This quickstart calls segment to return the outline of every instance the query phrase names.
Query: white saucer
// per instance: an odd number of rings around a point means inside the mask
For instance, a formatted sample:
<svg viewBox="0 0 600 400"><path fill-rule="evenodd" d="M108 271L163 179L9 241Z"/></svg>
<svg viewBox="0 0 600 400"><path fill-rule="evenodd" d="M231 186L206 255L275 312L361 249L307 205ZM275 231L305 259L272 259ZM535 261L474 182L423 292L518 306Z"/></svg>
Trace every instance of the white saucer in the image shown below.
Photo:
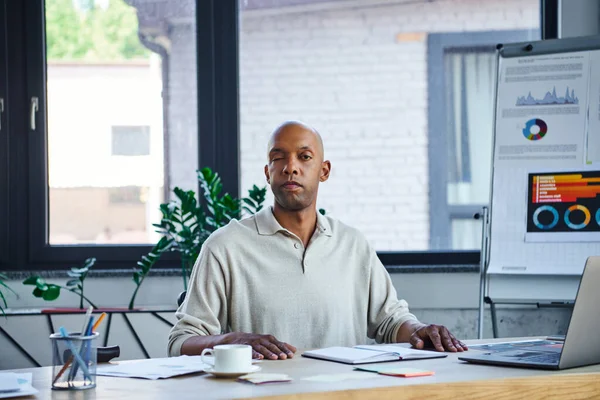
<svg viewBox="0 0 600 400"><path fill-rule="evenodd" d="M234 378L251 373L257 372L261 370L261 366L252 365L254 366L251 366L250 370L242 372L225 372L215 371L212 366L204 368L203 371L207 373L211 374L218 378Z"/></svg>

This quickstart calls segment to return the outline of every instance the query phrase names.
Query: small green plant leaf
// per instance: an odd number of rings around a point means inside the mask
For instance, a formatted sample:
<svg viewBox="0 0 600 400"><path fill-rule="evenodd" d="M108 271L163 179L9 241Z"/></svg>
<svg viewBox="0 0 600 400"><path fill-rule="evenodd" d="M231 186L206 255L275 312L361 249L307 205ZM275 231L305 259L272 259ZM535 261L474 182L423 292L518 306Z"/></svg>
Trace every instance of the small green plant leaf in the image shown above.
<svg viewBox="0 0 600 400"><path fill-rule="evenodd" d="M7 304L6 299L3 293L0 290L0 297L2 300L3 306L4 307L0 306L0 310L1 310L3 315L5 315L4 310L8 305Z"/></svg>
<svg viewBox="0 0 600 400"><path fill-rule="evenodd" d="M66 282L66 286L69 287L75 286L80 282L79 279L74 279L70 280Z"/></svg>
<svg viewBox="0 0 600 400"><path fill-rule="evenodd" d="M38 281L42 281L44 280L40 277L35 275L27 278L22 282L25 285L33 285L37 286L38 282Z"/></svg>
<svg viewBox="0 0 600 400"><path fill-rule="evenodd" d="M55 300L59 297L60 293L60 286L55 285L53 284L49 284L47 290L43 291L42 298L47 301L51 301Z"/></svg>
<svg viewBox="0 0 600 400"><path fill-rule="evenodd" d="M84 261L84 267L82 268L86 268L88 271L96 262L96 258L92 257L87 259Z"/></svg>

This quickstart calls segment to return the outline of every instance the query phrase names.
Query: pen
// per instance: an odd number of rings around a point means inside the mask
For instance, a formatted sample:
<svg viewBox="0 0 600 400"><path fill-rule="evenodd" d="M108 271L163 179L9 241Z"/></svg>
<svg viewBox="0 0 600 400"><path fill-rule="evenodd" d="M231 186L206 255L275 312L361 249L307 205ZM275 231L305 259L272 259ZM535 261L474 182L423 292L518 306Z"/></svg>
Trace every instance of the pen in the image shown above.
<svg viewBox="0 0 600 400"><path fill-rule="evenodd" d="M66 339L65 341L67 346L75 359L81 368L84 374L85 378L91 379L88 368L86 364L77 351L77 350L69 338L69 336L65 328L61 326L59 329L62 337Z"/></svg>
<svg viewBox="0 0 600 400"><path fill-rule="evenodd" d="M84 325L81 330L80 337L81 338L89 335L92 328L93 317L92 314L93 307L91 305L87 311L85 316ZM69 374L69 381L72 381L75 377L77 373L78 369L78 364L73 365ZM87 341L83 340L82 339L79 351L80 355L83 356L87 345Z"/></svg>
<svg viewBox="0 0 600 400"><path fill-rule="evenodd" d="M62 368L54 379L52 383L54 385L66 370L71 364L73 360L73 355L71 355L68 360ZM96 331L107 314L103 312L98 319L94 324L92 328L92 334Z"/></svg>

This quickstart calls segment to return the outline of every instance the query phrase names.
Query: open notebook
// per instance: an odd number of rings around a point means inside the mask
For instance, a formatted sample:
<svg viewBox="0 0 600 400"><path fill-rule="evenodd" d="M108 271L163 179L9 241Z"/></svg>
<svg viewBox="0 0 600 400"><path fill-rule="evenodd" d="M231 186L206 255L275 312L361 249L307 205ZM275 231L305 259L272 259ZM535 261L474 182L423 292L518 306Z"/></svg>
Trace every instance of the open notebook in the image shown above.
<svg viewBox="0 0 600 400"><path fill-rule="evenodd" d="M339 362L349 364L360 364L392 361L411 360L448 357L446 353L413 349L391 344L385 345L363 345L351 347L331 347L307 351L301 355L307 357Z"/></svg>

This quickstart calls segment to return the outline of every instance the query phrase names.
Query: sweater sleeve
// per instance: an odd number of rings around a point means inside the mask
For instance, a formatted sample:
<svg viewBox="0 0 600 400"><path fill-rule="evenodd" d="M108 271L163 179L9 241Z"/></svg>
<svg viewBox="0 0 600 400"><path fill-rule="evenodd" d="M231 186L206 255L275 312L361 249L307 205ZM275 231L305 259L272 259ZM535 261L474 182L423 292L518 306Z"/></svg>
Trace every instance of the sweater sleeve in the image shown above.
<svg viewBox="0 0 600 400"><path fill-rule="evenodd" d="M387 271L377 256L375 251L369 245L370 257L369 302L368 315L368 337L374 339L379 343L391 343L396 342L397 333L401 325L405 322L411 320L417 321L417 318L409 312L408 303L404 300L398 299L397 294L390 277Z"/></svg>
<svg viewBox="0 0 600 400"><path fill-rule="evenodd" d="M185 299L175 314L177 321L169 333L168 344L168 356L180 356L182 344L190 337L201 335L214 335L221 334L227 327L228 316L227 312L228 308L226 275L219 260L210 249L210 239L204 245L192 271Z"/></svg>

